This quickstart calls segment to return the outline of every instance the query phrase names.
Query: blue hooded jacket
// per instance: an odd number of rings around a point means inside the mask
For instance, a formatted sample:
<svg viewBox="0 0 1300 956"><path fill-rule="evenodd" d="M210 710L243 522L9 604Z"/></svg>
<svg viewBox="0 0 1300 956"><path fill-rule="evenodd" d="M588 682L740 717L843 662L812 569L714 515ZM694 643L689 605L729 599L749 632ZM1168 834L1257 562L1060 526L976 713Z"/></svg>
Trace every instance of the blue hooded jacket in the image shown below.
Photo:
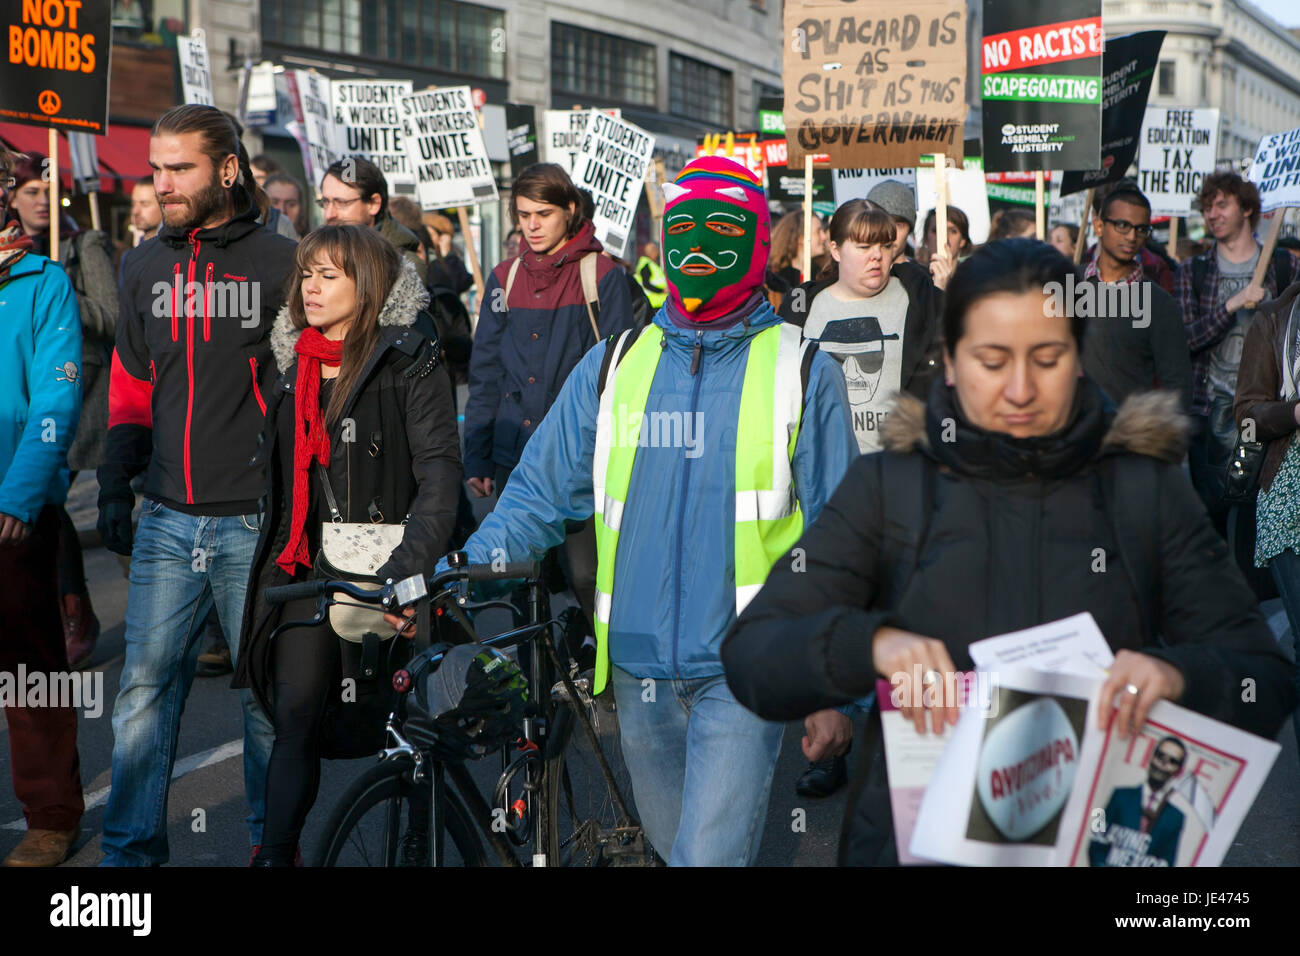
<svg viewBox="0 0 1300 956"><path fill-rule="evenodd" d="M610 622L611 663L638 677L693 679L723 674L718 648L735 615L734 549L735 441L741 391L751 337L781 321L765 301L747 320L722 330L689 330L674 326L662 308L653 320L664 331L665 345L646 404L646 414L667 413L682 424L677 447L638 447L620 532ZM465 545L471 563L534 560L563 540L565 520L587 520L594 512L592 468L599 403L598 380L607 340L593 347L571 373L556 401L528 443L496 507ZM812 523L858 453L842 370L834 360L818 352L812 363L793 464L794 482L806 525ZM700 349L697 371L691 372L696 344Z"/></svg>
<svg viewBox="0 0 1300 956"><path fill-rule="evenodd" d="M80 366L82 350L81 322L74 288L63 269L47 258L28 252L12 265L8 277L0 281L0 512L32 524L45 504L62 504L66 499L69 482L67 455L79 421L81 408Z"/></svg>

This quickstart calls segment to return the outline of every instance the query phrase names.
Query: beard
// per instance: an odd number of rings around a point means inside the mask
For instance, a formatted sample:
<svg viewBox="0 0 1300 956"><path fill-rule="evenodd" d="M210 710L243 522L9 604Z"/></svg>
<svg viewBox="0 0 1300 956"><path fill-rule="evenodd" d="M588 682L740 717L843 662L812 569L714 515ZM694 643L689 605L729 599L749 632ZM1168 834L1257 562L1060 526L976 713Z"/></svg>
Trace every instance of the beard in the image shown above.
<svg viewBox="0 0 1300 956"><path fill-rule="evenodd" d="M227 204L227 190L220 185L219 177L214 173L212 180L192 196L184 196L185 205L169 208L164 206L163 219L166 225L186 231L200 227L224 210ZM169 200L177 197L162 197Z"/></svg>

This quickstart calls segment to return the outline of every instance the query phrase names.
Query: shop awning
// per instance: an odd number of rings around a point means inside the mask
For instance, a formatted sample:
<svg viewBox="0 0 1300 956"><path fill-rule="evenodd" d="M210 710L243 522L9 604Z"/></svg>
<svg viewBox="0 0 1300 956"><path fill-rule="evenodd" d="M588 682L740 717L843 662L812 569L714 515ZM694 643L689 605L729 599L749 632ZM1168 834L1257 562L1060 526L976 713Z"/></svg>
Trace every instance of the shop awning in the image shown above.
<svg viewBox="0 0 1300 956"><path fill-rule="evenodd" d="M112 124L107 135L95 137L100 173L100 187L102 192L129 191L133 182L150 174L148 163L149 128ZM43 156L48 153L48 131L40 127L0 122L0 137L10 149L25 153L37 153ZM66 138L61 137L59 143L59 166L62 188L67 188L71 182L70 154Z"/></svg>

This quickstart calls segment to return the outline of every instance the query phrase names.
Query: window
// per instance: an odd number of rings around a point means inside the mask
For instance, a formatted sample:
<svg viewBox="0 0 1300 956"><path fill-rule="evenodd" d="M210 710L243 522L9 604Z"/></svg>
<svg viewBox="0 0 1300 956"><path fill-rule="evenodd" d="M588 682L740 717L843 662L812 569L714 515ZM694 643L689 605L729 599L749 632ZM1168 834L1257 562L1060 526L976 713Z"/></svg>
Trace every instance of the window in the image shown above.
<svg viewBox="0 0 1300 956"><path fill-rule="evenodd" d="M551 79L553 92L581 97L591 97L653 108L656 104L656 50L654 46L557 22L551 22Z"/></svg>
<svg viewBox="0 0 1300 956"><path fill-rule="evenodd" d="M705 63L675 53L670 55L670 113L722 127L731 127L733 122L733 83L731 73Z"/></svg>
<svg viewBox="0 0 1300 956"><path fill-rule="evenodd" d="M1159 62L1158 69L1158 94L1164 96L1175 96L1175 61L1164 60Z"/></svg>
<svg viewBox="0 0 1300 956"><path fill-rule="evenodd" d="M110 23L114 42L155 46L167 46L167 41L176 35L188 33L186 3L182 0L113 0ZM171 47L176 48L173 40Z"/></svg>
<svg viewBox="0 0 1300 956"><path fill-rule="evenodd" d="M450 73L504 79L506 74L503 11L456 0L262 0L262 31L265 42L378 59Z"/></svg>

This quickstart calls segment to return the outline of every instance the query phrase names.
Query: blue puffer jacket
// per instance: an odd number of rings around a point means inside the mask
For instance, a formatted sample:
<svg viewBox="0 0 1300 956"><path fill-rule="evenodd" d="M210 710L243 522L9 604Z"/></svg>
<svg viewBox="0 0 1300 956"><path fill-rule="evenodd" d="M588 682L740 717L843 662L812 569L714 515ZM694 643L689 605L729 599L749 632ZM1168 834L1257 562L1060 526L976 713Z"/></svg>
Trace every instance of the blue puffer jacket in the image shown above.
<svg viewBox="0 0 1300 956"><path fill-rule="evenodd" d="M75 290L63 269L49 259L29 252L12 265L8 278L0 281L0 512L33 523L46 503L61 504L66 500L69 481L67 454L79 421L81 406L81 326Z"/></svg>
<svg viewBox="0 0 1300 956"><path fill-rule="evenodd" d="M740 397L750 338L781 320L765 302L748 320L725 330L684 330L673 325L662 308L655 318L667 342L647 401L646 412L698 413L687 447L638 447L620 533L610 627L611 662L637 677L697 678L721 675L719 647L735 616L734 553L735 438ZM564 538L564 521L585 519L594 514L592 468L599 400L598 380L606 342L589 351L568 378L555 404L528 443L500 501L465 546L472 563L487 563L502 555L509 561L536 559ZM836 362L819 352L812 363L793 469L798 497L806 524L815 519L857 454L843 375ZM701 352L696 374L690 373L696 344Z"/></svg>

